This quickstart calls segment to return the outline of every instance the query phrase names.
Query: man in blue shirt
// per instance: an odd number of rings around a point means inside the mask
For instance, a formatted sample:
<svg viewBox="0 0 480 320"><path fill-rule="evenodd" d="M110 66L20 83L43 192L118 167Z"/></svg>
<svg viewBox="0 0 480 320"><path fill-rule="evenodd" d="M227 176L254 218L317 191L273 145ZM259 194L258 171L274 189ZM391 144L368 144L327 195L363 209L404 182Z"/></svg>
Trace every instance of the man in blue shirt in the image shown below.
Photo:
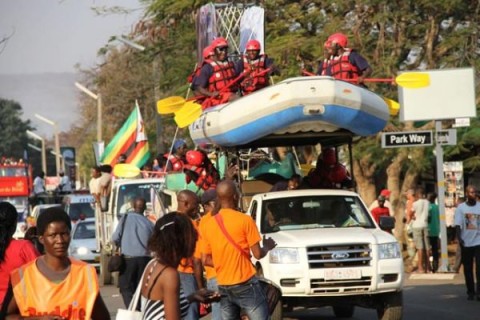
<svg viewBox="0 0 480 320"><path fill-rule="evenodd" d="M476 197L476 188L470 184L466 189L466 201L458 206L455 212L456 235L461 247L461 251L462 261L464 268L465 284L466 282L468 300L473 300L476 293L476 299L480 302L480 231L480 203L477 202ZM473 264L475 258L476 287L473 273Z"/></svg>
<svg viewBox="0 0 480 320"><path fill-rule="evenodd" d="M120 271L119 278L119 289L126 307L128 307L138 284L141 280L142 275L145 268L151 258L148 248L148 241L153 231L154 225L143 215L146 208L146 200L143 198L136 198L134 204L134 211L126 214L121 218L112 236L112 241L121 248L121 251L125 258L125 266L124 270Z"/></svg>

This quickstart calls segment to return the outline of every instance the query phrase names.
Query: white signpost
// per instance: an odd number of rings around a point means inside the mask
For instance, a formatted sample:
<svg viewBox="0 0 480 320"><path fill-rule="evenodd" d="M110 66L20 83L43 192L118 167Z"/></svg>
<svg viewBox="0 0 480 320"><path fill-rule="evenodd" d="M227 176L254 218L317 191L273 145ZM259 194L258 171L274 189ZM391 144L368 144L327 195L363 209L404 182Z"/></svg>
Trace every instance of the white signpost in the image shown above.
<svg viewBox="0 0 480 320"><path fill-rule="evenodd" d="M441 120L448 119L465 118L476 117L475 92L474 72L473 68L459 69L431 70L418 73L427 73L430 78L430 83L427 87L411 89L399 87L400 121L406 121L435 120L436 144L435 143L438 198L440 215L441 233L441 264L438 270L440 272L449 272L447 245L447 238L445 218L445 180L443 172L443 150L442 145L449 144L456 144L456 129L447 130L443 130Z"/></svg>

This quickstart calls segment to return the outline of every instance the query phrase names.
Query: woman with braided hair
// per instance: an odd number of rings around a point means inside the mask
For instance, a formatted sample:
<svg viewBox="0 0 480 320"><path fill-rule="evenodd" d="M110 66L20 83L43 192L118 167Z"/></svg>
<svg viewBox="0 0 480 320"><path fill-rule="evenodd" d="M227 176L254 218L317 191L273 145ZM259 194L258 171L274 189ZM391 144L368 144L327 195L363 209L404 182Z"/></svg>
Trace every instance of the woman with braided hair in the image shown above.
<svg viewBox="0 0 480 320"><path fill-rule="evenodd" d="M12 238L16 230L18 214L16 208L11 204L7 202L0 202L0 308L8 288L10 272L26 263L35 259L39 254L30 241L26 240L16 240Z"/></svg>

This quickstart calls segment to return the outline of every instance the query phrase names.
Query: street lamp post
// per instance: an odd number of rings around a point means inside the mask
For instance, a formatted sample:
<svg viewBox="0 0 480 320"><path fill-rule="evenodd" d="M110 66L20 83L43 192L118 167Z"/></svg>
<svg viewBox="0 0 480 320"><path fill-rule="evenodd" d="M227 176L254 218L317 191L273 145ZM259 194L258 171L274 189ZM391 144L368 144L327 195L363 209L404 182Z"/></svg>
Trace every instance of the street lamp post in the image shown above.
<svg viewBox="0 0 480 320"><path fill-rule="evenodd" d="M29 130L26 131L29 136L33 138L41 141L41 151L42 171L46 174L47 174L46 155L45 143L45 139L40 136Z"/></svg>
<svg viewBox="0 0 480 320"><path fill-rule="evenodd" d="M59 132L57 123L38 114L35 114L35 117L54 127L55 143L55 150L56 156L55 154L56 164L56 173L57 177L58 177L61 170L60 161L60 155L59 136Z"/></svg>
<svg viewBox="0 0 480 320"><path fill-rule="evenodd" d="M152 65L153 71L152 75L154 79L154 113L156 116L156 145L158 154L164 152L163 148L163 144L161 142L162 128L161 121L161 117L158 113L156 109L156 103L160 98L159 78L158 66L159 64L155 56ZM123 37L116 37L116 39L125 44L140 51L144 51L146 48L143 46L134 42Z"/></svg>
<svg viewBox="0 0 480 320"><path fill-rule="evenodd" d="M77 82L75 82L75 86L80 90L91 97L97 101L97 141L99 144L102 140L102 100L101 95L100 93L96 94L91 91L81 84Z"/></svg>

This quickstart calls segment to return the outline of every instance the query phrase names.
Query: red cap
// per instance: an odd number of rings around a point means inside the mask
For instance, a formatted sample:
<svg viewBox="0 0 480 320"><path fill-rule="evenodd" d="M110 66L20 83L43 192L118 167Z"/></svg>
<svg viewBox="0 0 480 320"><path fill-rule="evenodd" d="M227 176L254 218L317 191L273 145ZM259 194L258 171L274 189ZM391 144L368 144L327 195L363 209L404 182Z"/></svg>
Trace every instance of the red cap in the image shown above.
<svg viewBox="0 0 480 320"><path fill-rule="evenodd" d="M391 193L392 192L387 189L383 189L382 191L381 189L380 195L385 197L389 197Z"/></svg>

